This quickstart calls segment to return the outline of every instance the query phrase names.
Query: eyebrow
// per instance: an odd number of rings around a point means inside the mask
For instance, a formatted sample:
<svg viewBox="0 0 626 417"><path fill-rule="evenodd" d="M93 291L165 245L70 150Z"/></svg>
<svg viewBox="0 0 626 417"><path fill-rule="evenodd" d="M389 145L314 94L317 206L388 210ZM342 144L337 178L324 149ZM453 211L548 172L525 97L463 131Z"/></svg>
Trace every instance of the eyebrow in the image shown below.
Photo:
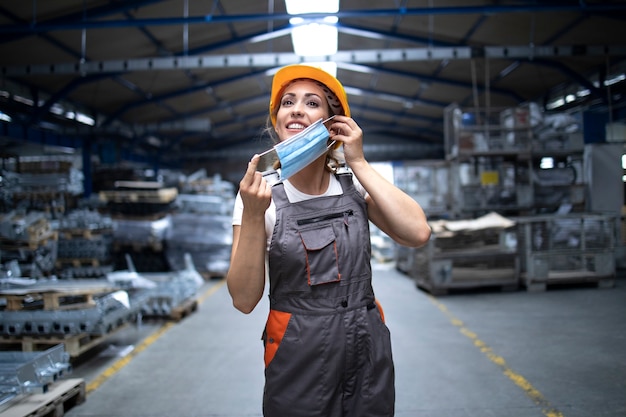
<svg viewBox="0 0 626 417"><path fill-rule="evenodd" d="M323 97L315 93L306 93L304 94L305 98L313 97L317 97L321 99L323 98ZM283 98L288 97L286 96L293 97L297 94L291 93L285 93L283 96Z"/></svg>

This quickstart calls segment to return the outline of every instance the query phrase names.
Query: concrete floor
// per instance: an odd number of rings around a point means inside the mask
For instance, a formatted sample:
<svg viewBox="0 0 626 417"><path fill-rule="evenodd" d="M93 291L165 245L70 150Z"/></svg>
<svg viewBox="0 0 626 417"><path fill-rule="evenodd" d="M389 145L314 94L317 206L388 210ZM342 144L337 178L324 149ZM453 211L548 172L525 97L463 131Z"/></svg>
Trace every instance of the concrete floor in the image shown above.
<svg viewBox="0 0 626 417"><path fill-rule="evenodd" d="M447 417L542 417L626 417L626 280L618 278L616 287L611 289L584 288L552 289L539 293L482 291L434 298L416 288L412 281L389 265L376 265L374 275L375 291L385 310L387 323L391 330L396 368L396 416ZM222 281L210 281L202 288L200 308L177 324L148 323L138 328L130 328L97 354L76 366L72 377L84 377L88 385L87 401L66 413L66 417L207 417L211 416L242 417L260 416L263 379L262 345L260 339L268 307L265 299L251 315L243 315L232 307L226 287Z"/></svg>

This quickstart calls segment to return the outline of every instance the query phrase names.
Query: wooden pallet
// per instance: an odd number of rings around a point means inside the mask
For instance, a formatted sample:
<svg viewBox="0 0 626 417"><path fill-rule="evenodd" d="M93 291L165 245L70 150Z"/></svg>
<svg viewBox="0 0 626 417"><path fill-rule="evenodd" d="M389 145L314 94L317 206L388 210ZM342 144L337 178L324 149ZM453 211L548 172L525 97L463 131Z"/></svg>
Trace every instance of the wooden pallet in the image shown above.
<svg viewBox="0 0 626 417"><path fill-rule="evenodd" d="M0 413L0 417L61 417L72 408L85 402L86 398L86 385L84 380L80 378L72 378L52 383L46 393L38 394L31 394L19 399L8 408Z"/></svg>
<svg viewBox="0 0 626 417"><path fill-rule="evenodd" d="M179 321L186 317L190 315L198 309L198 302L195 298L191 298L184 301L179 305L172 308L171 312L167 315L151 314L142 315L142 319L148 320L166 320Z"/></svg>
<svg viewBox="0 0 626 417"><path fill-rule="evenodd" d="M58 241L58 232L54 231L49 231L48 235L39 233L35 235L37 237L33 237L27 240L17 240L4 237L0 237L0 249L9 251L14 250L21 250L25 249L34 250L46 245L50 242Z"/></svg>
<svg viewBox="0 0 626 417"><path fill-rule="evenodd" d="M10 311L33 310L71 310L87 308L93 308L96 304L94 296L112 291L113 289L96 288L92 289L85 288L81 289L67 289L60 291L33 291L21 294L0 294L0 297L6 301L6 305L5 310Z"/></svg>
<svg viewBox="0 0 626 417"><path fill-rule="evenodd" d="M115 241L112 245L113 252L126 252L124 251L140 252L144 250L150 250L156 252L162 252L164 249L164 245L162 241L138 242L133 242Z"/></svg>
<svg viewBox="0 0 626 417"><path fill-rule="evenodd" d="M59 344L63 344L67 353L74 358L78 357L94 347L108 340L113 336L129 325L129 323L125 323L110 332L103 335L92 335L87 333L83 333L74 335L44 335L0 336L0 350L17 350L27 352L43 351Z"/></svg>
<svg viewBox="0 0 626 417"><path fill-rule="evenodd" d="M79 268L82 267L92 267L96 268L101 266L101 260L97 258L57 258L55 265L57 269L61 269L67 267Z"/></svg>
<svg viewBox="0 0 626 417"><path fill-rule="evenodd" d="M59 236L60 239L71 240L75 239L80 238L87 240L91 240L95 239L100 238L104 235L109 235L113 233L113 229L63 229L59 231L60 235Z"/></svg>
<svg viewBox="0 0 626 417"><path fill-rule="evenodd" d="M548 288L570 287L581 287L594 286L600 289L614 288L615 284L615 275L603 276L596 275L592 272L586 271L550 271L548 276L544 281L539 281L526 279L525 275L522 276L522 283L528 292L545 292Z"/></svg>
<svg viewBox="0 0 626 417"><path fill-rule="evenodd" d="M100 201L107 203L113 202L116 203L168 203L175 200L178 194L177 188L170 187L172 188L164 188L153 190L107 190L98 192Z"/></svg>
<svg viewBox="0 0 626 417"><path fill-rule="evenodd" d="M179 321L186 317L197 310L198 306L198 301L194 298L186 300L179 306L174 307L171 313L170 318L175 321Z"/></svg>

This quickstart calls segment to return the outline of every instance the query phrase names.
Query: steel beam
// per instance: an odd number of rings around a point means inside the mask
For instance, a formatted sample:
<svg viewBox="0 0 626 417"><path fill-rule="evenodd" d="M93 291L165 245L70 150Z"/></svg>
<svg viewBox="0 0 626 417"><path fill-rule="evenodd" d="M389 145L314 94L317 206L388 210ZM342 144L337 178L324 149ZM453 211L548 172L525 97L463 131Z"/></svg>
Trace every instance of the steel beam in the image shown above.
<svg viewBox="0 0 626 417"><path fill-rule="evenodd" d="M298 63L328 61L358 64L371 63L407 62L441 60L452 60L478 58L495 59L523 59L598 56L626 56L626 45L581 45L559 46L510 46L460 47L430 47L418 48L341 51L333 55L317 57L302 57L292 53L223 54L219 55L175 57L157 57L132 59L51 64L36 64L9 66L0 66L0 73L5 76L54 75L79 75L144 71L158 71L221 68L268 68Z"/></svg>
<svg viewBox="0 0 626 417"><path fill-rule="evenodd" d="M176 25L205 24L223 24L249 22L288 21L292 16L286 13L258 13L260 14L205 15L163 18L124 20L107 19L109 20L83 19L78 18L74 15L70 15L70 19L62 18L40 24L32 23L16 25L0 25L0 33L7 34L35 34L54 31L61 31L91 29L105 29L125 27L142 27ZM464 15L469 14L478 15L512 13L535 13L550 12L554 13L577 12L590 14L607 13L626 10L626 4L614 3L586 4L582 3L564 4L553 2L543 4L517 5L502 5L447 7L400 8L382 9L342 10L336 13L315 13L307 14L308 18L314 19L335 16L340 19L349 18L373 18L393 16Z"/></svg>

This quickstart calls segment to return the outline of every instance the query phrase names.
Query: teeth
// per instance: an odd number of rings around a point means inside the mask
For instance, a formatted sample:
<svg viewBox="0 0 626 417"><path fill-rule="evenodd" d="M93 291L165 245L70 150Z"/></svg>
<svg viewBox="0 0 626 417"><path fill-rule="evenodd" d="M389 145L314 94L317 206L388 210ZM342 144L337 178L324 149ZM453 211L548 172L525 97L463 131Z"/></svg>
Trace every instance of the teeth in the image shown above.
<svg viewBox="0 0 626 417"><path fill-rule="evenodd" d="M287 126L288 129L304 129L305 127L304 125L296 123L292 123Z"/></svg>

